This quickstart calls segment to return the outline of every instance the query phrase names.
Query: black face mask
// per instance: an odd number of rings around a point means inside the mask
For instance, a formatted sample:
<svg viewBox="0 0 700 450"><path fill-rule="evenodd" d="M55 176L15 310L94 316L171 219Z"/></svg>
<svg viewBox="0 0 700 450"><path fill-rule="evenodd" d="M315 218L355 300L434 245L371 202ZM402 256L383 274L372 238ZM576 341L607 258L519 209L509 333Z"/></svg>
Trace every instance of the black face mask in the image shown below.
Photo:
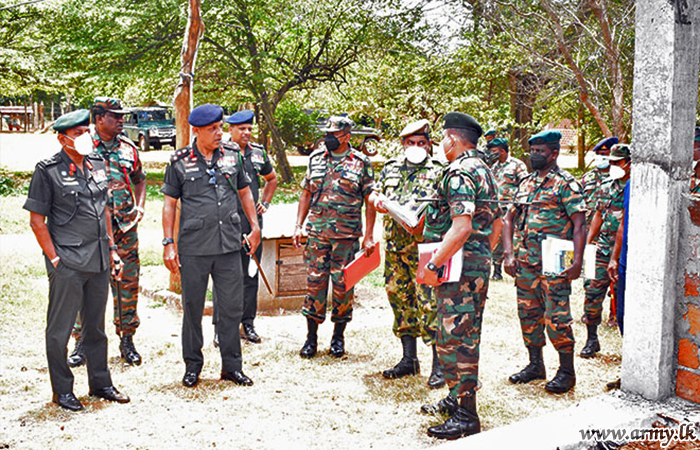
<svg viewBox="0 0 700 450"><path fill-rule="evenodd" d="M495 152L490 152L488 153L487 154L487 158L486 163L490 166L491 166L496 163L495 162L499 160L500 156L499 153Z"/></svg>
<svg viewBox="0 0 700 450"><path fill-rule="evenodd" d="M324 140L325 146L327 150L332 152L336 150L340 147L340 142L337 137L331 134L329 134L324 137Z"/></svg>
<svg viewBox="0 0 700 450"><path fill-rule="evenodd" d="M539 170L543 169L547 166L548 162L548 158L540 153L530 154L530 159L531 165L533 170Z"/></svg>

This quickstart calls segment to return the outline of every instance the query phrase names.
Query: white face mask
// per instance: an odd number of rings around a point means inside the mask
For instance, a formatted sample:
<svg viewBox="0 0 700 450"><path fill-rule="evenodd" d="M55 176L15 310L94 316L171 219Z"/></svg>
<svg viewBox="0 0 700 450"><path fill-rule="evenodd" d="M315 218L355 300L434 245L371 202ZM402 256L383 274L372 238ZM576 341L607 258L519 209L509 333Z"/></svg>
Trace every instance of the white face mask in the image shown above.
<svg viewBox="0 0 700 450"><path fill-rule="evenodd" d="M407 160L412 164L416 165L421 164L425 160L427 156L427 152L424 148L417 146L411 146L405 149L405 155Z"/></svg>
<svg viewBox="0 0 700 450"><path fill-rule="evenodd" d="M609 173L609 177L611 180L615 180L623 178L626 174L626 172L624 168L619 166L613 165L611 165L610 168Z"/></svg>
<svg viewBox="0 0 700 450"><path fill-rule="evenodd" d="M595 154L594 161L595 167L601 170L608 169L606 168L610 167L610 162L607 156L597 154L596 156Z"/></svg>
<svg viewBox="0 0 700 450"><path fill-rule="evenodd" d="M692 166L693 171L695 171L698 165L699 162L700 164L700 160L696 160L698 161L693 161Z"/></svg>
<svg viewBox="0 0 700 450"><path fill-rule="evenodd" d="M94 151L93 143L92 139L89 133L85 133L72 140L73 140L73 146L77 153L83 156L88 155Z"/></svg>

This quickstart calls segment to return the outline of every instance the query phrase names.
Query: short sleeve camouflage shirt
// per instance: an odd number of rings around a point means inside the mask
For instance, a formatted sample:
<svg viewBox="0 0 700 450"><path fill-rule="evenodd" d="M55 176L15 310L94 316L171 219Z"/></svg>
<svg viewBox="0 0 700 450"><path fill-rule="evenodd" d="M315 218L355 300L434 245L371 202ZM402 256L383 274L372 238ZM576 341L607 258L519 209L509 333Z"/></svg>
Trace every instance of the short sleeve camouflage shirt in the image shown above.
<svg viewBox="0 0 700 450"><path fill-rule="evenodd" d="M601 185L607 177L606 173L596 168L588 172L582 177L581 182L583 186L583 193L588 211L586 218L586 223L590 226L593 216L595 212L596 204Z"/></svg>
<svg viewBox="0 0 700 450"><path fill-rule="evenodd" d="M626 183L619 180L612 180L608 178L602 184L596 205L596 209L600 211L603 221L598 239L598 248L605 254L610 254L614 245L615 235L620 224L624 211L623 203L624 199L624 190Z"/></svg>
<svg viewBox="0 0 700 450"><path fill-rule="evenodd" d="M499 199L502 201L512 201L520 183L528 174L526 165L520 160L509 155L505 162L496 161L492 167L492 171L499 187Z"/></svg>
<svg viewBox="0 0 700 450"><path fill-rule="evenodd" d="M582 188L578 181L569 173L555 166L543 177L538 177L536 172L531 173L521 184L514 199L519 203L532 203L528 205L514 205L516 214L514 220L516 235L516 241L520 242L516 257L519 262L534 266L541 266L541 243L548 236L571 240L573 236L573 223L570 216L580 212L585 214L587 210Z"/></svg>
<svg viewBox="0 0 700 450"><path fill-rule="evenodd" d="M340 239L357 238L362 236L362 206L364 198L372 191L374 182L373 168L369 159L361 153L352 149L338 161L334 160L330 152L322 148L311 154L306 174L301 184L302 188L308 190L311 195L311 200L306 230L309 235L322 236L331 239Z"/></svg>
<svg viewBox="0 0 700 450"><path fill-rule="evenodd" d="M424 234L426 241L433 242L442 240L445 234L450 228L454 217L462 215L470 215L472 219L472 232L471 236L464 245L464 249L477 251L484 246L473 245L473 240L483 240L488 239L492 231L493 223L501 214L498 204L497 184L488 166L476 156L476 152L471 150L466 152L454 161L446 169L438 189L438 201L431 204L427 210Z"/></svg>

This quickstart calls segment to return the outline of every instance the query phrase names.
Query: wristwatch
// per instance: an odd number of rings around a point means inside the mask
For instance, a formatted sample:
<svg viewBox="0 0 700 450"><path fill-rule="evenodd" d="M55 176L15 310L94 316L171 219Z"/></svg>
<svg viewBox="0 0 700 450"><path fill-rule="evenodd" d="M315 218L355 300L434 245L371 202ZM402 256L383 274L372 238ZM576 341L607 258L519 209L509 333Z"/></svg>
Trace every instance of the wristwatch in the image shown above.
<svg viewBox="0 0 700 450"><path fill-rule="evenodd" d="M165 246L169 245L174 243L174 239L172 238L164 238L162 241L162 245Z"/></svg>
<svg viewBox="0 0 700 450"><path fill-rule="evenodd" d="M263 207L264 205L265 210L268 210L270 206L270 204L269 203L264 201L260 201L260 203Z"/></svg>
<svg viewBox="0 0 700 450"><path fill-rule="evenodd" d="M442 277L444 269L444 265L438 268L432 261L426 265L426 269L432 271L436 273L438 278Z"/></svg>

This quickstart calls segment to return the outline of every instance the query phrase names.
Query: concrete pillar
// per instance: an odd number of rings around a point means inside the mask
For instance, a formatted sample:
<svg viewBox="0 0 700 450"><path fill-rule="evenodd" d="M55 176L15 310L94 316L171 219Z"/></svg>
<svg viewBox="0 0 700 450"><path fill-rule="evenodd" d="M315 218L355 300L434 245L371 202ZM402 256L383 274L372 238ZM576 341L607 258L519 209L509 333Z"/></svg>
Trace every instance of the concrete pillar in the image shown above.
<svg viewBox="0 0 700 450"><path fill-rule="evenodd" d="M622 389L655 400L660 400L672 394L675 386L675 304L682 295L679 289L685 263L679 256L679 246L686 245L679 219L684 212L684 195L688 192L698 86L698 64L700 53L700 1L637 0L636 5L636 29L634 81L632 158L629 246L622 370Z"/></svg>

